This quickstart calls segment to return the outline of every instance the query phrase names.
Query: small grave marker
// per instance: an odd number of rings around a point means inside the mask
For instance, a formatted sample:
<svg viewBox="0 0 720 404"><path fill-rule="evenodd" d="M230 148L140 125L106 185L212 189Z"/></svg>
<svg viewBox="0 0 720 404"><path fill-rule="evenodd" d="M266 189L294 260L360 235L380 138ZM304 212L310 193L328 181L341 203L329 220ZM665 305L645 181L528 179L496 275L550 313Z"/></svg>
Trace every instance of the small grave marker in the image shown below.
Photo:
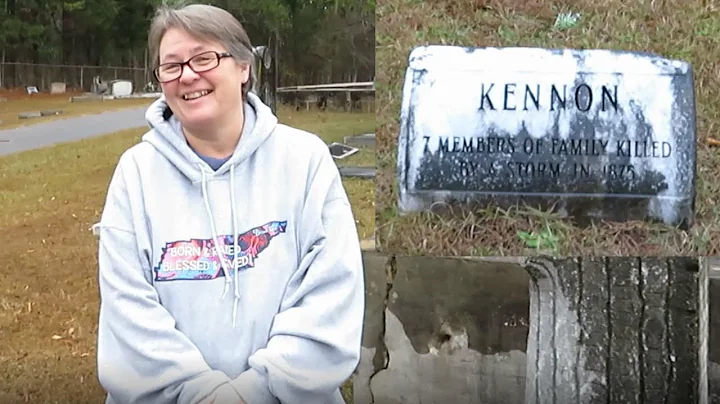
<svg viewBox="0 0 720 404"><path fill-rule="evenodd" d="M102 101L105 99L101 96L92 94L91 95L75 96L71 97L70 100L71 103L83 102Z"/></svg>
<svg viewBox="0 0 720 404"><path fill-rule="evenodd" d="M416 48L410 56L404 89L398 150L399 202L401 212L425 210L437 202L511 205L521 201L543 209L554 205L556 212L581 219L598 218L613 220L655 220L687 227L692 223L694 214L696 149L694 88L691 65L651 54L601 50L553 50L533 48L472 48L431 46Z"/></svg>
<svg viewBox="0 0 720 404"><path fill-rule="evenodd" d="M347 136L343 138L344 143L349 145L361 147L375 147L375 133L369 133L367 134L355 135L351 136Z"/></svg>
<svg viewBox="0 0 720 404"><path fill-rule="evenodd" d="M328 146L330 150L331 155L336 159L343 159L351 155L356 153L359 149L346 145L336 142L334 142Z"/></svg>
<svg viewBox="0 0 720 404"><path fill-rule="evenodd" d="M132 94L133 90L133 85L131 81L125 80L115 80L110 83L110 91L113 96L128 96Z"/></svg>
<svg viewBox="0 0 720 404"><path fill-rule="evenodd" d="M27 119L41 117L41 113L38 111L33 111L31 112L23 112L18 114L18 118L21 119Z"/></svg>
<svg viewBox="0 0 720 404"><path fill-rule="evenodd" d="M43 110L45 111L40 111L41 116L46 116L59 115L63 113L63 111L61 110Z"/></svg>
<svg viewBox="0 0 720 404"><path fill-rule="evenodd" d="M61 94L66 92L66 83L62 82L53 82L52 84L51 82L50 93L53 94Z"/></svg>
<svg viewBox="0 0 720 404"><path fill-rule="evenodd" d="M341 176L346 177L365 178L363 179L375 178L375 171L376 171L374 167L358 167L342 166L338 168Z"/></svg>

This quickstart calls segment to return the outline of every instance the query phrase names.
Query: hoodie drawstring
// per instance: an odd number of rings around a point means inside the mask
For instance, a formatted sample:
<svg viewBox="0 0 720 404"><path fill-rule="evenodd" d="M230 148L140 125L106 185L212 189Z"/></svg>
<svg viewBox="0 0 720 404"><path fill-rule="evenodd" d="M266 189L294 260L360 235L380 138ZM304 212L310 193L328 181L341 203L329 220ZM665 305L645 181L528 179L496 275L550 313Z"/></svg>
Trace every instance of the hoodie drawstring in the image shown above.
<svg viewBox="0 0 720 404"><path fill-rule="evenodd" d="M234 179L235 177L234 165L231 165L230 170L230 186L231 206L231 210L233 225L233 266L235 271L234 276L234 287L233 320L233 328L235 325L238 305L240 298L240 294L238 278L239 272L238 247L238 238L239 234L238 229L238 222L236 210L235 193Z"/></svg>
<svg viewBox="0 0 720 404"><path fill-rule="evenodd" d="M210 205L209 196L207 189L207 176L206 171L201 164L197 164L202 174L202 180L201 185L203 198L207 215L210 221L215 253L220 258L223 273L225 277L225 283L221 299L224 299L230 287L230 282L234 281L233 325L235 328L238 303L240 298L239 283L237 280L239 271L238 250L238 222L235 204L234 165L230 169L230 183L231 211L233 223L233 261L231 266L227 261L226 255L219 249L220 243L218 237L216 226ZM234 269L233 280L231 278L229 271L230 267Z"/></svg>

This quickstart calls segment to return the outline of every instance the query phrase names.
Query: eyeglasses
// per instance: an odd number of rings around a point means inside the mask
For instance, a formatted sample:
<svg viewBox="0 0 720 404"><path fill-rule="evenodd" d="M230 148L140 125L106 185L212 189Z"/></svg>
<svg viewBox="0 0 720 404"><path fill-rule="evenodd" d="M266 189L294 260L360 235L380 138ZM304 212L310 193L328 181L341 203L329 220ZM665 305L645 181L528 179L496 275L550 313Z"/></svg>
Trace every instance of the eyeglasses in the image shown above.
<svg viewBox="0 0 720 404"><path fill-rule="evenodd" d="M185 62L181 62L165 63L160 65L153 70L155 76L159 83L165 83L173 81L181 77L184 67L187 66L196 73L206 72L218 67L222 58L231 57L231 54L226 52L220 53L212 51L208 51L194 56Z"/></svg>

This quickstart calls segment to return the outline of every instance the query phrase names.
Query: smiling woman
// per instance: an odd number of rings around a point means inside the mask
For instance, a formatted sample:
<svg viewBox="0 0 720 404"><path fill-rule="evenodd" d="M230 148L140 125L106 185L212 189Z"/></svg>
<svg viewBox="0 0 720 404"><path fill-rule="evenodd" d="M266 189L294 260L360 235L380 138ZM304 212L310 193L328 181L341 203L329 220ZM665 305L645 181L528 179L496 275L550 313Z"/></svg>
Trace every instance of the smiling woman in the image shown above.
<svg viewBox="0 0 720 404"><path fill-rule="evenodd" d="M251 43L241 24L227 11L207 5L193 5L178 9L160 8L150 28L149 45L163 96L147 109L146 118L151 128L138 143L123 154L112 178L100 223L99 278L101 301L98 340L98 378L108 394L107 403L251 403L303 402L329 404L343 403L339 387L349 378L359 362L364 304L364 276L355 221L337 168L325 143L313 134L280 125L271 110L253 92L253 54Z"/></svg>
<svg viewBox="0 0 720 404"><path fill-rule="evenodd" d="M221 9L199 5L190 5L181 12L171 9L161 9L149 32L149 49L152 60L159 62L153 73L161 85L168 107L183 125L183 130L191 147L202 154L221 159L230 155L235 147L238 138L224 133L241 133L244 117L242 104L254 82L254 75L251 69L254 59L252 44L241 24L229 13Z"/></svg>

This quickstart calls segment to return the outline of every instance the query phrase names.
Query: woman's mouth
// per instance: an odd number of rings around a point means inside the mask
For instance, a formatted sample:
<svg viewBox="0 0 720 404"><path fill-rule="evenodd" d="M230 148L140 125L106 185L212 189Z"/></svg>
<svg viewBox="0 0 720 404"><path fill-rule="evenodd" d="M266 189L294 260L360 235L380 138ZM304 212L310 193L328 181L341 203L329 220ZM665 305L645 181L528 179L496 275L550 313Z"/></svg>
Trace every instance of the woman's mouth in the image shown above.
<svg viewBox="0 0 720 404"><path fill-rule="evenodd" d="M198 99L212 93L212 90L200 90L202 91L198 91L185 94L182 96L183 100L190 101Z"/></svg>

